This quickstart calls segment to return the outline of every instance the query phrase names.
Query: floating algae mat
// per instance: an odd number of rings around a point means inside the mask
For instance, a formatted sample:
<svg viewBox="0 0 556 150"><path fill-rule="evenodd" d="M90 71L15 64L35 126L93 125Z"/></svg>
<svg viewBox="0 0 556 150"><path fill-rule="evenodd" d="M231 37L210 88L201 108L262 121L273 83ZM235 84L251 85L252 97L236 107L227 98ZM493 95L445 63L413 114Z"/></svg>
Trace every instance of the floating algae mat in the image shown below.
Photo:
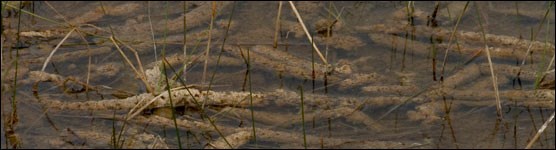
<svg viewBox="0 0 556 150"><path fill-rule="evenodd" d="M554 149L554 93L555 14L554 2L178 2L2 2L2 135L1 148L286 148L533 148Z"/></svg>

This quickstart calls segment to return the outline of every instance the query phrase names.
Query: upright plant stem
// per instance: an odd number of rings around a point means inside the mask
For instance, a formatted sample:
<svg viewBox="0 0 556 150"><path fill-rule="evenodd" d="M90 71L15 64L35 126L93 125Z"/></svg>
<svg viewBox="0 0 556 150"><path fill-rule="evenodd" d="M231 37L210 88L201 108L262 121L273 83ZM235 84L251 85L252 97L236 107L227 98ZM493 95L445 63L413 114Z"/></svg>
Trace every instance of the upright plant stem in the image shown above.
<svg viewBox="0 0 556 150"><path fill-rule="evenodd" d="M298 87L300 91L301 107L301 113L302 121L301 119L302 126L303 136L304 148L307 149L306 133L305 128L304 109L304 105L303 88L301 84L299 87Z"/></svg>
<svg viewBox="0 0 556 150"><path fill-rule="evenodd" d="M10 119L8 120L9 128L13 128L14 124L16 124L18 119L17 110L17 102L16 98L17 92L17 84L18 66L19 52L19 48L16 48L15 66L14 75L13 90L11 104L12 102L12 111L10 115ZM21 44L20 37L21 17L21 10L20 8L19 10L18 17L17 32L17 36L16 38L17 44ZM14 142L16 143L11 143L13 148L17 148L20 146L19 142ZM20 0L19 7L21 8L21 4L22 2Z"/></svg>
<svg viewBox="0 0 556 150"><path fill-rule="evenodd" d="M187 60L183 63L183 77L186 82L187 80L187 61L188 61L187 56L187 37L187 33L186 28L187 18L185 14L187 11L187 1L184 1L184 8L183 6L184 12L184 19L183 34L184 38L183 47L183 60Z"/></svg>
<svg viewBox="0 0 556 150"><path fill-rule="evenodd" d="M300 15L292 1L289 1L290 5L294 11L294 12L306 35L310 42L313 41L302 19ZM328 65L328 63L327 61L318 48L315 43L312 43L312 45L314 49L317 53L325 65Z"/></svg>
<svg viewBox="0 0 556 150"><path fill-rule="evenodd" d="M248 48L247 53L247 67L249 72L248 76L250 99L250 109L252 121L253 138L256 145L256 142L257 144L256 137L255 120L253 106L252 86L251 77L252 72L251 71L250 52L250 51Z"/></svg>
<svg viewBox="0 0 556 150"><path fill-rule="evenodd" d="M445 51L445 53L442 64L441 74L441 78L445 77L444 76L446 63L447 61L447 56L450 49L451 49L452 41L455 37L455 34L457 31L458 26L464 14L467 9L469 2L470 1L467 1L464 7L464 8L458 17L458 18L451 34L449 38L448 45L448 46Z"/></svg>
<svg viewBox="0 0 556 150"><path fill-rule="evenodd" d="M202 80L202 84L205 84L206 74L208 63L208 61L210 49L211 38L214 20L216 15L216 2L212 2L212 9L211 18L211 22L209 26L208 40L207 43L205 57L204 67L203 71Z"/></svg>
<svg viewBox="0 0 556 150"><path fill-rule="evenodd" d="M131 48L126 45L121 41L117 39L114 33L114 30L110 24L108 26L110 30L111 36L110 38L109 38L120 53L121 55L131 68L136 74L143 82L145 85L148 92L154 94L154 90L152 88L148 83L146 79L146 76L142 68L142 66L140 60L136 51L134 51L137 61L139 65L140 70L137 70L131 62L123 52L123 51L118 45L118 41L126 46L131 49ZM100 3L102 12L106 15L108 14L102 2L102 0Z"/></svg>
<svg viewBox="0 0 556 150"><path fill-rule="evenodd" d="M279 1L279 4L278 11L275 23L275 27L274 42L274 48L277 48L278 35L280 26L280 21L282 6L282 1Z"/></svg>
<svg viewBox="0 0 556 150"><path fill-rule="evenodd" d="M180 137L180 133L178 127L176 117L176 113L173 104L174 104L173 101L171 92L170 88L171 89L168 79L166 71L166 63L164 62L162 62L163 66L163 73L162 75L164 76L166 85L166 89L168 92L172 117L173 122L174 124L174 128L176 133L178 144L179 149L182 149L182 146ZM162 52L162 58L165 59L166 59L165 54L165 49L167 44L166 39L167 34L168 30L168 16L169 4L170 3L166 2L165 15L165 23L166 27L164 31L164 42Z"/></svg>
<svg viewBox="0 0 556 150"><path fill-rule="evenodd" d="M486 34L482 24L481 15L482 14L478 12L480 11L477 4L478 3L475 3L475 7L477 10L477 15L479 24L481 28L482 37L484 42L485 50L487 55L488 63L490 68L491 76L492 81L494 90L495 90L495 94L497 110L498 117L501 119L503 118L501 104L500 98L497 81L496 75L494 71L492 62L491 58L490 53L486 39Z"/></svg>
<svg viewBox="0 0 556 150"><path fill-rule="evenodd" d="M549 13L552 7L554 6L555 2L553 1L551 1L549 6L544 15L543 19L539 25L539 26L536 32L534 31L532 31L532 37L531 37L529 45L524 57L523 58L521 63L519 66L518 72L517 73L516 78L520 78L519 77L521 73L522 67L524 65L527 58L532 48L534 42L538 34L541 30L545 21L546 20Z"/></svg>
<svg viewBox="0 0 556 150"><path fill-rule="evenodd" d="M222 44L220 53L218 55L216 66L216 68L212 75L211 76L208 86L207 91L210 91L213 83L216 72L219 67L222 54L224 52L224 48L227 38L231 24L232 18L234 14L236 5L234 1L234 3L232 7L232 11L231 11L226 30ZM219 133L227 144L232 148L232 146L223 135L219 132ZM252 108L252 100L251 85L249 82L250 86L250 102ZM210 122L213 122L211 118L209 116L208 118ZM253 120L253 130L255 130L254 127L254 117ZM256 136L254 136L255 142L256 144ZM218 130L215 125L215 128L218 132ZM202 105L201 108L203 108ZM250 78L249 81L250 83ZM255 132L254 133L255 135Z"/></svg>
<svg viewBox="0 0 556 150"><path fill-rule="evenodd" d="M148 18L150 26L151 33L153 45L153 48L155 61L157 61L157 55L158 57L157 52L156 41L154 35L154 31L152 23L151 16L150 1L147 1Z"/></svg>
<svg viewBox="0 0 556 150"><path fill-rule="evenodd" d="M221 47L220 53L218 54L217 61L216 65L215 70L211 76L211 78L210 78L207 90L209 90L210 91L212 87L212 83L213 83L216 72L220 65L220 62L222 54L224 51L224 46L225 46L231 24L232 18L234 14L235 10L235 1L232 7L232 10L230 14L230 16L228 20L226 31L224 37Z"/></svg>

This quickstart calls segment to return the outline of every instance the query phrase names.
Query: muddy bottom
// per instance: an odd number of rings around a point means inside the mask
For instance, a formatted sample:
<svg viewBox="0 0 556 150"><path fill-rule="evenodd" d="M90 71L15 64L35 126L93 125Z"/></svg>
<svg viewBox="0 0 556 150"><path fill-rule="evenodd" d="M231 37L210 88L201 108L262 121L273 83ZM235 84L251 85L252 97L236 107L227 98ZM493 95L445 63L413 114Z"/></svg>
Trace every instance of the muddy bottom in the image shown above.
<svg viewBox="0 0 556 150"><path fill-rule="evenodd" d="M554 2L279 2L2 2L2 148L398 148L439 148L533 148L554 149L554 68Z"/></svg>

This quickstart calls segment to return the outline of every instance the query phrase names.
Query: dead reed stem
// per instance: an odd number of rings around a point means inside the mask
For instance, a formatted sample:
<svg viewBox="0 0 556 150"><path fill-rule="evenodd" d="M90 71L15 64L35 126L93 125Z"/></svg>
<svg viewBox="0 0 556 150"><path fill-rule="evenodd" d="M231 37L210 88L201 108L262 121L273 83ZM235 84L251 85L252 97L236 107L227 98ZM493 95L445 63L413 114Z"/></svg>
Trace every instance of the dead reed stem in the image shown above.
<svg viewBox="0 0 556 150"><path fill-rule="evenodd" d="M499 118L502 119L503 117L501 103L500 96L498 88L497 80L496 75L493 68L494 68L493 64L491 59L490 52L488 45L486 41L485 31L482 24L481 17L478 17L480 28L481 26L482 35L484 43L484 47L486 52L488 62L490 69L491 77L493 85L494 90L495 92L497 111ZM479 12L480 12L479 6L475 2L475 7L477 11L477 15L480 16L481 16Z"/></svg>
<svg viewBox="0 0 556 150"><path fill-rule="evenodd" d="M458 17L458 18L453 30L450 35L448 43L448 47L446 48L445 53L442 64L441 76L444 77L444 75L447 59L448 53L451 48L452 42L452 40L456 37L454 36L457 31L458 26L468 6L469 2L469 1L465 4L464 8L461 13ZM490 56L489 58L490 61ZM489 56L491 55L487 55Z"/></svg>
<svg viewBox="0 0 556 150"><path fill-rule="evenodd" d="M547 17L547 16L551 10L550 8L554 7L554 1L551 1L549 8L546 11L544 15L543 19L540 23L538 28L535 33L535 31L533 31L532 37L532 41L534 41L536 38L538 34L541 30ZM526 52L526 54L527 55L523 56L522 62L520 64L520 68L518 72L517 77L519 77L519 72L521 71L521 67L525 64L526 59L528 56L533 46L533 43L534 42L530 42ZM553 45L552 47L554 47ZM547 23L548 25L548 22Z"/></svg>
<svg viewBox="0 0 556 150"><path fill-rule="evenodd" d="M80 28L72 28L72 32L75 29L77 32L80 38L86 43L87 49L88 61L87 68L87 72L86 81L85 85L89 85L91 69L91 65L92 59L90 53L91 55L91 50L90 45L87 41L84 36L84 32L80 30L81 26L78 27ZM71 27L75 27L75 25L71 24L64 15L63 15L56 10L50 3L46 2L45 2L55 13L62 17L63 20ZM86 96L88 97L89 86L85 86L85 88ZM68 35L71 35L71 31L66 37L65 36L63 41L68 37ZM50 55L46 62L48 62L48 61L51 56ZM42 70L43 72L44 70L44 65ZM93 25L91 25L94 27L97 27ZM56 51L56 50L57 49L53 50ZM62 43L64 42L60 42Z"/></svg>
<svg viewBox="0 0 556 150"><path fill-rule="evenodd" d="M212 2L212 6L211 21L209 25L208 38L209 36L206 48L205 59L204 63L203 72L201 83L204 84L205 84L206 74L208 63L208 58L210 51L210 46L211 48L210 42L211 44L211 38L212 34L211 33L213 28L214 20L216 16L216 2Z"/></svg>
<svg viewBox="0 0 556 150"><path fill-rule="evenodd" d="M292 1L289 1L290 5L292 8L294 12L297 17L297 18L303 29L309 41L310 42L311 42L313 47L315 51L319 56L321 60L322 60L325 65L328 65L328 63L327 61L322 54L314 42L305 25L303 22L303 21L295 6Z"/></svg>
<svg viewBox="0 0 556 150"><path fill-rule="evenodd" d="M548 125L553 120L555 116L555 112L552 113L552 114L545 122L537 132L534 137L530 141L525 148L526 149L530 149L533 145L538 139L543 132L544 132Z"/></svg>
<svg viewBox="0 0 556 150"><path fill-rule="evenodd" d="M275 27L274 42L274 46L272 47L276 48L278 43L278 37L280 26L280 20L282 8L282 1L279 1L279 5L276 19L275 23Z"/></svg>
<svg viewBox="0 0 556 150"><path fill-rule="evenodd" d="M151 12L150 1L147 1L148 20L149 22L151 32L153 47L155 61L157 61L157 56L158 58L157 52L156 41L154 35L154 31L151 18Z"/></svg>
<svg viewBox="0 0 556 150"><path fill-rule="evenodd" d="M114 45L120 53L122 57L128 64L134 72L143 82L146 87L148 92L154 94L155 94L153 89L150 84L148 84L145 74L140 72L134 67L133 63L129 60L125 54L118 45L115 39L114 40L114 36L111 36L110 39Z"/></svg>
<svg viewBox="0 0 556 150"><path fill-rule="evenodd" d="M69 37L70 34L71 36L71 32L72 34L74 30L75 32L75 28L72 28L68 34L66 34L66 35L56 46L51 52L47 58L46 59L41 70L42 71L44 71L48 63L54 54L65 40Z"/></svg>

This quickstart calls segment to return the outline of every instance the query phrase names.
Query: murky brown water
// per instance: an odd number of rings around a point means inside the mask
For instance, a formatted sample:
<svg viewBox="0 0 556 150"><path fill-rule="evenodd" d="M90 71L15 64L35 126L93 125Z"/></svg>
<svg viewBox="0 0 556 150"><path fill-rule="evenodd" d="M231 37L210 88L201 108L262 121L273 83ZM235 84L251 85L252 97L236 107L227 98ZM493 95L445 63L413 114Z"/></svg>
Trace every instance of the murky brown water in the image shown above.
<svg viewBox="0 0 556 150"><path fill-rule="evenodd" d="M549 2L470 2L452 37L452 31L465 7L466 2L293 2L327 65L313 48L289 3L283 1L276 48L274 48L278 2L142 2L38 2L23 8L42 17L32 17L22 12L20 28L14 2L5 7L3 1L2 22L2 148L115 148L179 148L201 148L205 147L236 148L302 148L306 145L310 148L525 148L554 110L554 4ZM183 82L173 82L172 89L185 83L189 89L174 89L170 98L164 88L165 82L160 61L165 56L172 68L165 71L170 78L186 63L186 72L180 76ZM555 149L553 120L534 144L533 148ZM122 118L139 102L152 100L157 94L163 97L125 123ZM497 114L496 95L485 49L485 42L489 49L498 87L502 120ZM174 99L177 122L173 123L169 99ZM61 45L41 73L43 65L53 50L62 41ZM253 127L250 100L252 94L256 137L252 137ZM207 90L209 82L211 95L199 93L198 89ZM210 48L205 74L205 56L208 44ZM515 76L525 58L519 78ZM68 24L80 27L75 32ZM485 41L481 34L483 30L487 33ZM143 72L148 75L143 78L137 76ZM123 125L126 130L118 137ZM528 47L532 52L526 57ZM226 137L228 144L220 139Z"/></svg>

